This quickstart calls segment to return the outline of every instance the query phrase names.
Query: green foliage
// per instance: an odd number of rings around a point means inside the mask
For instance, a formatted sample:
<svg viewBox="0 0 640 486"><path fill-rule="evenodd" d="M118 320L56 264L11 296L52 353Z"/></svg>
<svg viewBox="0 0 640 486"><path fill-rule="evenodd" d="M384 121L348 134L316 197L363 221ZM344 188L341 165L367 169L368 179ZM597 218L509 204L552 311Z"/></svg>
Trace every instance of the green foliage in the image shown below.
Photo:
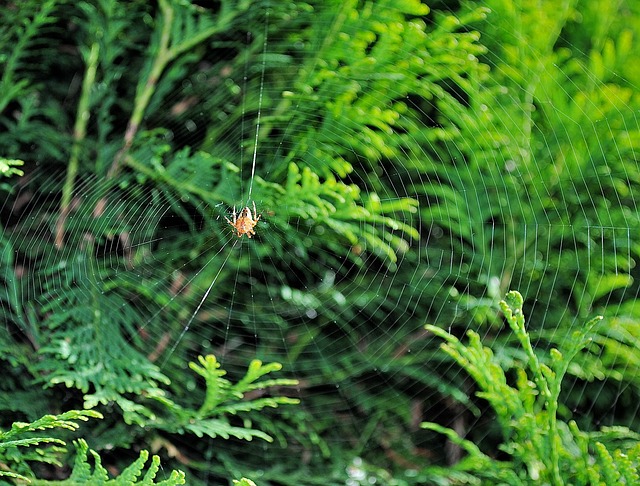
<svg viewBox="0 0 640 486"><path fill-rule="evenodd" d="M169 380L159 369L131 345L127 336L135 336L134 324L143 318L129 305L123 296L106 293L102 287L106 281L101 279L93 255L95 250L89 242L86 251L79 251L70 260L57 262L54 268L45 268L43 273L50 278L39 299L39 308L46 316L42 321L43 329L50 330L47 341L38 351L45 359L32 368L43 376L47 385L63 384L69 388L77 388L83 392L85 407L92 408L101 403L105 405L114 401L122 408L125 421L141 423L143 415L149 417L150 412L126 396L158 395L160 383L168 384ZM120 313L111 311L120 308Z"/></svg>
<svg viewBox="0 0 640 486"><path fill-rule="evenodd" d="M192 362L188 366L205 380L206 390L203 402L197 410L183 407L166 397L153 397L166 408L148 425L163 431L182 434L189 433L201 437L206 436L214 438L219 436L227 439L232 436L244 440L259 438L271 442L273 438L261 431L254 429L246 423L241 427L230 425L229 417L261 410L266 407L274 408L284 404L297 404L300 400L280 396L242 399L249 393L273 387L298 385L297 380L285 379L276 379L260 380L260 378L274 371L278 371L283 367L278 363L263 364L258 360L253 360L243 378L234 384L224 377L227 371L220 369L220 364L213 355L198 358L199 364Z"/></svg>
<svg viewBox="0 0 640 486"><path fill-rule="evenodd" d="M61 467L60 456L64 451L65 441L52 437L36 436L32 433L50 429L67 429L75 432L79 427L78 420L86 421L90 418L103 418L101 414L92 410L73 410L59 415L47 415L30 423L15 422L7 432L0 431L0 462L10 471L0 471L0 476L14 478L33 484L55 484L64 485L87 484L123 484L159 484L164 485L185 484L185 474L180 471L172 471L167 479L155 483L160 466L159 456L153 456L151 463L142 478L142 473L150 454L145 450L141 451L138 459L128 466L114 479L110 479L107 470L103 467L98 453L89 449L85 440L75 441L76 453L75 463L70 478L60 481L36 480L30 465L33 461ZM226 373L213 356L199 357L200 366L195 363L190 364L191 369L204 378L207 385L206 399L199 410L188 410L167 399L161 399L162 404L172 413L171 420L155 422L158 428L173 432L194 433L200 437L207 435L211 437L220 436L227 438L232 435L242 439L250 440L254 437L271 440L268 435L247 426L241 427L231 427L224 416L299 402L285 397L259 398L238 403L246 393L275 386L292 386L298 383L294 380L279 379L259 380L264 376L282 368L276 363L264 365L257 360L252 361L243 379L234 384L223 378ZM248 486L256 484L244 478L233 483ZM89 452L93 460L93 467L88 460ZM36 447L45 444L46 448Z"/></svg>
<svg viewBox="0 0 640 486"><path fill-rule="evenodd" d="M15 175L21 176L25 174L22 170L15 168L24 165L24 161L20 160L12 160L1 158L0 161L0 172L3 176L8 177Z"/></svg>
<svg viewBox="0 0 640 486"><path fill-rule="evenodd" d="M538 319L537 308L531 310L536 322L558 328L543 336L557 344L570 337L571 321L565 321L566 302L554 299L556 292L570 295L571 308L582 317L607 304L609 296L637 296L637 282L629 277L634 262L640 256L632 238L625 238L629 229L639 226L634 197L640 186L640 173L634 161L640 139L640 130L631 113L640 101L638 93L612 74L627 61L639 39L633 25L611 24L606 20L616 8L626 12L627 2L606 6L607 15L586 6L589 2L569 1L543 9L538 2L495 2L483 3L493 12L486 21L473 24L482 30L487 52L481 58L492 70L464 87L470 103L466 110L453 103L440 104L447 117L449 138L419 170L429 181L413 185L430 203L421 207L423 219L437 225L446 235L430 249L431 254L464 252L469 271L458 286L469 285L472 295L484 294L493 305L513 282L526 282L522 290L526 300L533 298L552 303ZM459 298L471 317L490 326L484 302L461 292ZM584 26L579 36L593 36L588 45L572 44L573 38L564 35Z"/></svg>
<svg viewBox="0 0 640 486"><path fill-rule="evenodd" d="M14 422L8 431L0 431L0 463L10 471L0 471L0 476L29 481L28 476L34 477L29 463L36 462L61 466L60 453L64 451L65 442L57 438L42 436L34 436L34 433L51 429L64 429L75 431L80 427L78 421L86 421L90 418L102 418L102 414L89 410L80 411L72 410L59 415L46 415L30 423L20 422ZM46 445L48 447L32 447L32 446Z"/></svg>
<svg viewBox="0 0 640 486"><path fill-rule="evenodd" d="M71 486L80 484L103 485L157 485L168 486L185 484L185 474L181 471L172 471L167 479L156 481L156 477L160 468L160 460L158 456L153 456L151 463L142 477L143 470L150 454L145 450L141 451L139 458L123 470L117 477L110 479L107 470L102 466L100 456L94 451L90 449L85 441L81 439L75 442L76 456L72 472L68 479L59 481L35 480L29 483L35 485L50 485ZM93 460L93 468L88 458L89 452Z"/></svg>
<svg viewBox="0 0 640 486"><path fill-rule="evenodd" d="M284 216L289 218L296 217L313 220L317 226L325 226L334 233L341 236L353 246L362 245L394 267L397 260L397 253L405 253L408 249L408 243L403 237L395 235L393 231L418 239L419 233L411 226L384 215L393 211L408 212L415 212L418 201L408 198L383 204L375 193L370 194L364 206L359 206L360 192L356 185L347 185L336 180L331 174L323 181L308 167L303 168L302 173L295 164L291 163L283 192L282 201L298 201L295 206L284 206L292 208Z"/></svg>
<svg viewBox="0 0 640 486"><path fill-rule="evenodd" d="M562 351L554 348L549 351L550 366L542 363L534 351L525 324L522 295L512 290L499 305L508 324L524 351L523 359L513 384L490 348L483 346L479 334L468 330L469 344L463 344L453 335L437 327L429 325L426 329L445 340L441 347L450 356L471 376L478 386L477 396L487 401L495 413L504 439L500 449L509 455L510 461L498 461L485 454L472 442L457 436L455 432L433 423L423 423L422 427L444 434L467 453L467 457L455 466L456 470L471 473L470 477L509 484L634 484L638 480L640 469L640 449L637 441L639 436L625 427L605 428L595 433L581 432L574 421L564 421L559 416L559 402L562 383L572 362L592 341L591 337L596 324L602 317L596 317L574 332L573 338ZM613 450L614 442L622 446Z"/></svg>
<svg viewBox="0 0 640 486"><path fill-rule="evenodd" d="M531 469L555 479L569 442L589 453L571 456L595 461L591 473L610 481L634 469L621 457L615 429L584 433L555 418L557 403L585 410L579 429L590 430L601 420L635 422L631 407L608 410L611 393L637 402L640 310L634 263L638 259L636 198L640 188L637 71L640 17L633 2L463 2L452 11L416 0L275 2L258 0L212 2L95 0L76 2L27 0L0 6L0 173L19 176L14 160L24 160L23 178L4 178L0 251L0 359L7 374L0 386L0 406L5 422L32 420L66 400L105 411L105 425L87 431L87 441L98 451L160 442L188 465L190 482L259 472L261 483L345 484L359 456L365 476L390 484L417 483L403 472L424 461L415 426L418 402L425 416L459 404L480 415L482 406L459 384L463 378L421 329L421 322L435 322L459 335L471 326L492 341L492 359L475 336L469 348L478 353L475 377L487 387L484 398L506 415L519 417L512 434L523 441L507 452ZM510 468L442 427L431 425L470 454L448 477L465 481L480 469L508 483L516 478ZM497 301L511 287L519 287L531 308L528 333L503 331ZM251 242L233 237L224 217L254 201L262 217ZM257 356L266 362L280 362L301 382L296 391L306 406L272 408L295 401L278 395L294 381L262 378L279 366L252 361ZM574 321L597 311L611 317L592 328L593 344L577 353ZM513 387L501 372L523 362L530 368L527 380ZM535 425L553 427L562 441L524 433ZM88 470L85 445L83 477L104 477L100 466ZM130 472L141 482L143 456ZM480 424L468 433L493 439ZM595 378L605 392L585 392ZM577 386L558 388L561 374ZM234 438L274 440L243 442L234 450ZM440 444L420 444L429 456ZM205 440L183 440L192 433Z"/></svg>
<svg viewBox="0 0 640 486"><path fill-rule="evenodd" d="M57 2L52 0L41 2L25 2L21 9L3 8L3 25L0 34L2 38L2 56L1 60L2 74L0 81L0 112L3 112L9 103L20 98L29 88L29 79L20 75L28 68L28 62L25 58L28 51L36 41L37 36L45 26L53 22L54 18L51 14ZM22 29L11 29L18 24Z"/></svg>
<svg viewBox="0 0 640 486"><path fill-rule="evenodd" d="M233 484L237 486L256 486L254 482L252 480L245 478L240 479L242 480L233 480Z"/></svg>
<svg viewBox="0 0 640 486"><path fill-rule="evenodd" d="M4 157L19 158L25 153L22 148L34 142L49 144L46 151L60 155L62 137L59 131L53 129L52 124L61 121L55 109L51 110L56 104L48 100L42 100L39 95L42 84L33 67L39 60L39 54L44 58L55 54L46 43L42 41L45 32L50 35L52 26L56 19L54 12L58 4L57 0L49 0L41 2L32 1L22 2L19 9L10 7L6 5L2 7L2 25L0 31L0 112L6 112L9 106L16 113L20 113L20 117L0 117L0 125L3 129L0 134L0 153Z"/></svg>
<svg viewBox="0 0 640 486"><path fill-rule="evenodd" d="M640 128L632 112L640 101L636 74L628 73L628 63L637 58L639 35L635 2L495 2L483 2L491 11L485 20L472 23L482 34L480 41L487 49L478 59L488 70L477 70L464 84L463 95L452 85L448 97L437 100L438 132L444 136L427 150L409 185L425 203L420 205L421 235L430 242L415 265L431 276L426 307L438 309L437 315L425 315L424 320L452 327L457 336L471 326L491 339L501 364L508 367L522 354L514 334L503 331L495 309L508 288L518 287L530 307L530 337L538 348L565 348L572 339L577 320L597 312L608 316L607 322L594 326L594 346L576 356L568 372L575 385L563 388L567 407L586 411L584 426L590 428L592 418L637 427L637 416L626 407L611 407L611 400L623 388L624 401L637 402L638 390L638 281L635 266L640 250L632 234L639 224L635 198L640 186L637 158ZM440 367L443 382L461 381L445 366ZM476 8L476 2L468 2L457 15ZM540 353L539 359L548 365L549 354Z"/></svg>
<svg viewBox="0 0 640 486"><path fill-rule="evenodd" d="M265 397L240 401L248 393L277 386L296 386L297 380L279 379L260 380L266 375L282 368L278 363L264 364L254 359L243 378L234 384L223 377L226 373L213 356L201 357L198 364L190 362L190 368L204 379L207 387L204 402L198 410L185 408L165 397L152 397L162 404L165 410L158 412L159 417L147 423L158 429L173 433L192 433L198 436L221 437L228 438L232 436L249 441L254 437L272 441L270 436L245 424L241 427L231 426L227 417L285 404L297 404L298 400L281 397ZM20 470L21 474L12 472L0 473L2 475L28 480L25 475L34 476L28 466L28 462L37 461L61 466L59 456L66 442L50 437L23 437L31 432L55 428L78 429L78 424L74 420L87 420L91 417L102 418L101 414L91 410L81 411L72 411L56 416L48 415L31 423L14 423L9 431L0 433L0 461L10 466L12 470ZM76 460L71 476L63 481L36 481L32 484L184 484L184 473L174 470L168 479L157 483L153 482L158 472L160 461L155 455L144 477L140 476L149 456L147 451L142 451L138 460L124 469L116 479L111 480L97 453L89 449L85 441L79 439L76 443ZM56 444L44 450L21 452L20 447L34 446L44 444ZM93 469L87 460L89 451L94 461ZM237 484L253 484L250 480L244 479Z"/></svg>

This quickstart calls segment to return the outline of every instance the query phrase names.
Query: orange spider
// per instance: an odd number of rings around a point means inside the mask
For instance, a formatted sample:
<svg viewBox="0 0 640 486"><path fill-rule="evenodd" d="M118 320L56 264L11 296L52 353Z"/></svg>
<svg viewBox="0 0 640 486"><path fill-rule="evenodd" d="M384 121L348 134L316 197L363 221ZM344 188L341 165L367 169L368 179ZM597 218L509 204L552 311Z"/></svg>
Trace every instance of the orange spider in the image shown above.
<svg viewBox="0 0 640 486"><path fill-rule="evenodd" d="M233 221L232 221L225 217L226 221L233 227L236 233L239 238L246 234L250 238L255 235L254 228L262 216L257 216L257 211L256 209L255 202L253 202L253 214L248 206L240 211L239 215L236 214L236 209L234 206L233 217ZM252 215L256 215L256 219L254 220Z"/></svg>

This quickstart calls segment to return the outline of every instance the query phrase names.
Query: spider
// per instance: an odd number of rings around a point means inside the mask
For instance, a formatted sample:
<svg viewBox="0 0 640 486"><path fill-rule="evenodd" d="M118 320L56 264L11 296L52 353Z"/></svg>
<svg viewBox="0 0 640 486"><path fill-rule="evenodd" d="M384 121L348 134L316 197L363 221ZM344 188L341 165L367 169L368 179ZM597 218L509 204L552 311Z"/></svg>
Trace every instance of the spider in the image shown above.
<svg viewBox="0 0 640 486"><path fill-rule="evenodd" d="M233 217L233 221L232 221L225 217L226 221L233 227L236 233L239 238L246 234L250 238L255 234L254 229L261 217L257 215L257 212L255 202L253 202L253 214L248 206L241 210L237 216L236 209L234 206ZM253 219L253 215L257 216L255 219Z"/></svg>

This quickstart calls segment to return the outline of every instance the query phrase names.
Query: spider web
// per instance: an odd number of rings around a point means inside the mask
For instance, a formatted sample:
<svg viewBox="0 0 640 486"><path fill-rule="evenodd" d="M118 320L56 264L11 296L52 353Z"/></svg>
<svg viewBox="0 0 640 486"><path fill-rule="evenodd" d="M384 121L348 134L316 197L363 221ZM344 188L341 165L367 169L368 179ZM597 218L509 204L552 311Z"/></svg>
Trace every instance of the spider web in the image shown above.
<svg viewBox="0 0 640 486"><path fill-rule="evenodd" d="M635 264L638 254L638 79L626 58L636 59L613 6L595 26L597 15L586 7L582 24L573 4L553 14L535 16L527 5L513 15L494 3L491 14L468 4L453 12L444 7L422 14L385 3L348 6L281 7L258 2L259 28L208 40L208 53L170 73L182 81L156 95L157 108L139 135L156 143L133 145L131 161L118 178L83 174L76 180L62 247L54 254L43 251L54 239L65 173L32 166L3 206L3 223L15 252L14 275L39 274L19 290L18 325L7 325L8 332L38 347L40 326L63 327L74 303L89 323L97 312L113 312L114 325L123 328L123 342L113 342L108 360L142 360L145 355L158 369L147 373L159 383L199 355L214 354L231 376L239 376L252 358L283 363L282 375L300 380L298 388L283 390L302 404L251 418L276 438L274 444L207 439L198 445L174 436L171 444L184 456L200 454L213 463L199 479L213 482L239 458L246 461L242 474L267 484L366 484L372 478L385 481L377 467L410 471L402 480L419 484L420 457L432 462L456 462L462 451L419 427L420 421L438 422L479 443L499 436L464 372L439 352L440 341L423 328L431 322L461 337L475 329L506 368L514 369L524 360L498 309L498 303L512 288L524 295L528 329L537 352L563 346L592 315L606 316L594 342L569 375L563 396L569 414L585 427L618 424L638 430L638 289ZM420 49L409 35L394 48L389 37L406 35L392 28L399 19L426 24L428 67L419 66ZM260 219L253 238L235 236L225 218L255 202ZM323 483L293 474L288 453L304 471L327 467ZM118 291L122 298L86 307L84 303ZM179 396L196 387L195 379L172 385ZM112 143L104 143L104 166L117 155ZM106 339L99 327L86 334L87 343ZM637 31L639 13L625 9ZM349 55L364 43L366 58ZM140 355L117 351L133 343ZM320 35L304 35L315 21ZM88 131L107 120L93 117ZM72 352L58 347L52 351L66 357ZM537 18L537 27L517 22ZM116 440L103 431L103 444Z"/></svg>

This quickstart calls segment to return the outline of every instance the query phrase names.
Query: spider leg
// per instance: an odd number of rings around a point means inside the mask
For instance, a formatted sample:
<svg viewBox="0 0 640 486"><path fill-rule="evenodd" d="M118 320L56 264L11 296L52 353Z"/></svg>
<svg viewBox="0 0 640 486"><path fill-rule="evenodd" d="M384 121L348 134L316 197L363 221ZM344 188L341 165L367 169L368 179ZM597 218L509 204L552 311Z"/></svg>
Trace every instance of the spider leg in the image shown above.
<svg viewBox="0 0 640 486"><path fill-rule="evenodd" d="M233 222L227 217L225 215L225 219L228 223L230 225L233 227L236 233L239 233L237 226L236 225L237 222L236 209L234 205L233 218ZM240 236L239 234L237 235Z"/></svg>
<svg viewBox="0 0 640 486"><path fill-rule="evenodd" d="M235 208L234 206L233 218L233 222L227 217L225 215L225 219L230 225L235 226L236 218L235 212Z"/></svg>

